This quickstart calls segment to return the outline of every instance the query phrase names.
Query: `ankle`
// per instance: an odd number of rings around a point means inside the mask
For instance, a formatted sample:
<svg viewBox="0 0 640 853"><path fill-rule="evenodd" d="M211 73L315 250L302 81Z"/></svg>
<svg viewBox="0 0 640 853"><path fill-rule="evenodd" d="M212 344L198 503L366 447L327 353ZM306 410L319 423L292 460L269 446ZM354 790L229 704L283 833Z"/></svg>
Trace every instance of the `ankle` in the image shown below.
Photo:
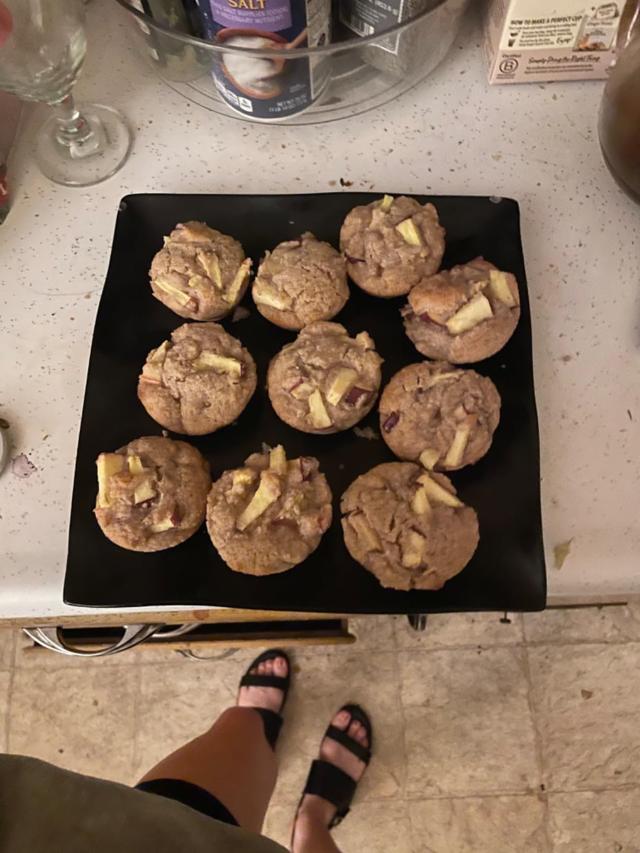
<svg viewBox="0 0 640 853"><path fill-rule="evenodd" d="M315 795L306 794L304 797L300 806L296 820L296 825L300 825L300 827L311 831L315 831L319 825L325 827L329 824L335 812L335 807L326 800Z"/></svg>
<svg viewBox="0 0 640 853"><path fill-rule="evenodd" d="M301 806L296 817L293 833L292 846L292 853L297 853L307 848L312 840L317 838L322 831L326 831L328 823L317 806L307 804Z"/></svg>

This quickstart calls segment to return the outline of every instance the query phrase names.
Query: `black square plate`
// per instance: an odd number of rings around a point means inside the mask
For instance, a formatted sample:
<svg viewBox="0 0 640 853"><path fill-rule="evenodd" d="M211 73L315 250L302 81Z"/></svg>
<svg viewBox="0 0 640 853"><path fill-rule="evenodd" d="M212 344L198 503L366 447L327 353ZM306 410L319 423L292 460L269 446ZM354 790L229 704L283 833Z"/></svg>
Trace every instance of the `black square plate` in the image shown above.
<svg viewBox="0 0 640 853"><path fill-rule="evenodd" d="M540 512L538 431L533 382L530 315L516 201L471 197L415 197L435 202L448 235L445 267L482 255L518 278L523 312L517 331L501 353L475 367L493 379L503 399L502 418L489 454L479 463L452 476L463 500L478 510L481 544L466 569L437 592L388 590L349 556L343 543L338 511L340 495L357 475L393 457L382 440L367 440L351 430L331 436L310 436L287 427L272 412L264 387L269 358L295 336L268 323L256 311L248 294L244 301L252 316L234 324L227 318L223 325L253 353L260 377L258 391L237 423L209 436L188 439L209 459L214 479L225 469L238 466L264 443L283 443L289 456L316 455L334 493L334 521L317 551L296 569L264 579L231 572L217 555L204 526L190 540L173 549L148 555L118 548L103 536L92 514L96 492L95 459L100 452L114 450L137 437L162 432L136 399L137 376L148 352L184 321L152 297L147 274L152 257L177 222L196 218L238 238L257 264L264 251L307 230L337 246L341 221L352 207L380 198L380 194L334 193L272 196L131 195L120 203L108 272L96 320L76 462L64 597L72 605L129 607L171 605L227 606L258 609L344 613L397 613L541 609L545 603L545 573ZM402 366L422 359L404 333L399 311L405 299L385 300L371 298L353 285L350 301L337 318L353 334L366 329L371 333L384 360L383 383ZM378 429L376 409L360 425Z"/></svg>

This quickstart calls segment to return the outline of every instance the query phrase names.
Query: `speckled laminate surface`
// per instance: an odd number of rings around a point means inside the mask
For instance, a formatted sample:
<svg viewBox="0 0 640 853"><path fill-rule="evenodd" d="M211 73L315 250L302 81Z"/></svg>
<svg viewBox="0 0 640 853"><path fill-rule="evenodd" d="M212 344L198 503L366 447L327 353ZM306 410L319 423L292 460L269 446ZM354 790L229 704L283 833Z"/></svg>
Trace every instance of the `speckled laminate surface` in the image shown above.
<svg viewBox="0 0 640 853"><path fill-rule="evenodd" d="M220 117L188 103L157 80L129 47L110 3L90 6L90 51L78 88L79 97L104 101L125 110L137 132L133 154L124 169L107 183L85 190L60 188L42 178L30 158L28 126L14 173L17 197L9 219L0 229L0 415L12 422L12 458L24 453L35 471L21 457L15 474L10 467L0 478L0 617L54 616L74 612L62 604L61 595L75 448L93 322L106 269L117 201L128 192L307 192L331 190L344 178L357 190L505 195L519 199L533 312L536 385L541 426L544 518L551 598L608 600L639 593L640 514L636 505L640 475L640 287L638 283L640 210L617 189L601 161L595 128L601 85L596 83L487 87L477 28L469 24L444 64L420 86L387 106L348 121L313 127L255 126ZM572 539L571 549L560 570L554 566L554 547Z"/></svg>

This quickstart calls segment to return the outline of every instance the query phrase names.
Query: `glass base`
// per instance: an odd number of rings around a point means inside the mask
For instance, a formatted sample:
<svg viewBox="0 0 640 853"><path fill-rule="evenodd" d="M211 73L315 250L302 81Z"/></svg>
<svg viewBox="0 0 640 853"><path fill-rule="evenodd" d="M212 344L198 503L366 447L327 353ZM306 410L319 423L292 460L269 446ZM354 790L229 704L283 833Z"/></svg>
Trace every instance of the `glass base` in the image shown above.
<svg viewBox="0 0 640 853"><path fill-rule="evenodd" d="M129 156L132 140L132 134L125 118L119 111L104 105L79 103L77 108L94 133L86 142L69 147L60 143L57 138L58 124L55 114L47 119L38 131L35 154L37 163L45 176L56 183L69 186L88 186L101 182L116 173Z"/></svg>

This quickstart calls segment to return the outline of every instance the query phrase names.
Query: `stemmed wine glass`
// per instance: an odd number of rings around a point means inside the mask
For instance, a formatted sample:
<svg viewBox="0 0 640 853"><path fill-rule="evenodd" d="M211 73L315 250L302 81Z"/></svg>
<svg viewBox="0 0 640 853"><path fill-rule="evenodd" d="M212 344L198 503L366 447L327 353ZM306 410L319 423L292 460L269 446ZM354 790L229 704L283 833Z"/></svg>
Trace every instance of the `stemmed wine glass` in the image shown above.
<svg viewBox="0 0 640 853"><path fill-rule="evenodd" d="M114 174L126 160L131 146L131 132L124 117L113 108L98 104L75 105L71 92L86 55L86 38L84 28L84 5L81 0L0 0L0 88L13 93L25 100L43 102L53 106L56 112L40 127L36 140L36 159L43 173L57 183L73 186L87 186L101 181Z"/></svg>

